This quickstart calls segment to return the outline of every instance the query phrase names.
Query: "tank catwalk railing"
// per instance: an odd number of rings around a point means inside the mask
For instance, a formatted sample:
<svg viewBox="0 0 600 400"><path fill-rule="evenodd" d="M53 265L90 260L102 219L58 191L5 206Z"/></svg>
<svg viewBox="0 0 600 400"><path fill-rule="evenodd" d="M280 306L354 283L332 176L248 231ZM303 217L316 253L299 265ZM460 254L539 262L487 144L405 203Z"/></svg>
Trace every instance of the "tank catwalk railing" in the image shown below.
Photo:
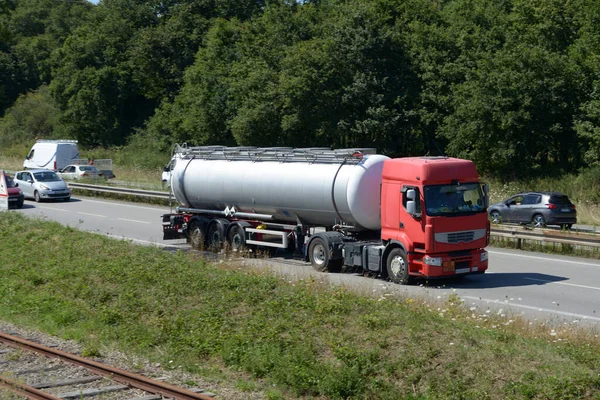
<svg viewBox="0 0 600 400"><path fill-rule="evenodd" d="M254 161L298 162L339 163L343 162L350 163L359 163L362 159L362 155L376 154L375 148L346 148L348 149L312 148L270 147L269 148L251 147L200 146L196 147L189 147L185 144L180 146L178 145L175 152L179 154L184 158L191 158L213 160L242 161Z"/></svg>

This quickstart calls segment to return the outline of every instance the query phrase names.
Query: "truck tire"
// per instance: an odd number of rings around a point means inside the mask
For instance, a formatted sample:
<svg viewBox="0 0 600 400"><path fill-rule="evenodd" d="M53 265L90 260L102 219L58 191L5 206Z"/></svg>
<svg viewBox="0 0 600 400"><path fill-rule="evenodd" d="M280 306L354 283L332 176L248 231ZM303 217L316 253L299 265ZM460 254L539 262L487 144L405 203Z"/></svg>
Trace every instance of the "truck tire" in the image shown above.
<svg viewBox="0 0 600 400"><path fill-rule="evenodd" d="M328 246L325 240L319 237L317 237L311 241L309 248L309 259L314 269L320 272L327 272L330 259Z"/></svg>
<svg viewBox="0 0 600 400"><path fill-rule="evenodd" d="M211 249L221 249L226 239L225 233L227 226L230 223L226 220L224 221L220 219L214 219L210 221L206 234L208 245Z"/></svg>
<svg viewBox="0 0 600 400"><path fill-rule="evenodd" d="M205 242L206 238L203 224L199 221L192 221L188 229L188 235L190 246L195 250L204 250L205 246Z"/></svg>
<svg viewBox="0 0 600 400"><path fill-rule="evenodd" d="M228 242L232 251L242 251L245 247L245 234L244 229L240 226L236 224L230 228L229 232L227 236Z"/></svg>
<svg viewBox="0 0 600 400"><path fill-rule="evenodd" d="M343 259L338 259L332 260L330 256L329 244L325 238L320 237L316 237L310 243L308 256L312 266L316 271L323 272L340 272L343 265Z"/></svg>
<svg viewBox="0 0 600 400"><path fill-rule="evenodd" d="M409 275L408 263L406 255L404 251L400 248L396 248L391 250L387 257L386 266L388 277L392 282L404 285L408 284L410 276Z"/></svg>

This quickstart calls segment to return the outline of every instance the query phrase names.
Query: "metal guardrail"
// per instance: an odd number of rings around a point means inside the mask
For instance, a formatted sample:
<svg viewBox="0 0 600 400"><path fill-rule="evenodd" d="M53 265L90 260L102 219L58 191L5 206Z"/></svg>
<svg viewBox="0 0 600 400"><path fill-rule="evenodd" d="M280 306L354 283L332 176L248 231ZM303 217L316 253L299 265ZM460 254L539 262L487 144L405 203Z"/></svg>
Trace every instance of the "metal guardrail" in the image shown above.
<svg viewBox="0 0 600 400"><path fill-rule="evenodd" d="M562 231L550 229L536 228L532 228L527 226L494 224L491 228L491 236L503 238L514 239L517 241L517 248L520 248L523 240L533 240L543 242L568 244L570 245L600 248L600 234L597 234L575 230L569 231ZM70 187L77 189L94 191L98 192L113 193L161 199L170 199L170 192L144 190L91 184L73 183L69 183Z"/></svg>
<svg viewBox="0 0 600 400"><path fill-rule="evenodd" d="M533 240L542 242L559 243L578 246L582 246L600 248L600 234L593 233L574 230L567 231L539 228L533 228L525 226L497 225L492 225L491 230L491 235L497 237L513 239L517 240L517 248L521 248L522 240Z"/></svg>
<svg viewBox="0 0 600 400"><path fill-rule="evenodd" d="M97 192L112 193L127 195L139 196L151 198L165 199L169 199L170 196L170 192L154 191L144 190L127 188L108 186L99 185L91 184L73 183L69 182L68 184L71 188L84 190L88 190Z"/></svg>

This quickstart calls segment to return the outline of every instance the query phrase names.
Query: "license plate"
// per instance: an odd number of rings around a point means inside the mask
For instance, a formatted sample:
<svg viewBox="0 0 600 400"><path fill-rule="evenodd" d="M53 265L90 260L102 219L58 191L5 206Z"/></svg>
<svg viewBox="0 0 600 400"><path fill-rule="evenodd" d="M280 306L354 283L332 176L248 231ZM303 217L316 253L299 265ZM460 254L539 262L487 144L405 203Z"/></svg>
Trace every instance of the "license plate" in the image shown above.
<svg viewBox="0 0 600 400"><path fill-rule="evenodd" d="M446 261L448 262L443 262L442 267L443 265L443 272L454 272L455 269L455 265L454 261Z"/></svg>
<svg viewBox="0 0 600 400"><path fill-rule="evenodd" d="M568 208L564 208L560 211L565 212L569 212L572 211Z"/></svg>

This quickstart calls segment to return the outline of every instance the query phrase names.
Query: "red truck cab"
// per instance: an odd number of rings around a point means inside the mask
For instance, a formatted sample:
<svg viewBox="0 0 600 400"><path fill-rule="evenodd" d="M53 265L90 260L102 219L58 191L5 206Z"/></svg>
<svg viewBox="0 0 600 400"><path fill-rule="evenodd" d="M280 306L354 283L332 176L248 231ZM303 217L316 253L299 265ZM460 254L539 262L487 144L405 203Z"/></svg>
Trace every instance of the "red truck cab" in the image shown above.
<svg viewBox="0 0 600 400"><path fill-rule="evenodd" d="M394 248L400 248L406 259L399 259L401 268L408 269L409 277L424 277L428 278L462 276L477 273L484 273L488 266L488 254L484 248L489 242L489 234L490 226L487 215L487 188L480 183L476 168L472 161L446 157L411 157L386 160L383 170L381 197L381 238L389 255ZM388 260L388 272L394 269L389 263L394 262L390 256ZM390 273L390 279L394 280L394 274Z"/></svg>

